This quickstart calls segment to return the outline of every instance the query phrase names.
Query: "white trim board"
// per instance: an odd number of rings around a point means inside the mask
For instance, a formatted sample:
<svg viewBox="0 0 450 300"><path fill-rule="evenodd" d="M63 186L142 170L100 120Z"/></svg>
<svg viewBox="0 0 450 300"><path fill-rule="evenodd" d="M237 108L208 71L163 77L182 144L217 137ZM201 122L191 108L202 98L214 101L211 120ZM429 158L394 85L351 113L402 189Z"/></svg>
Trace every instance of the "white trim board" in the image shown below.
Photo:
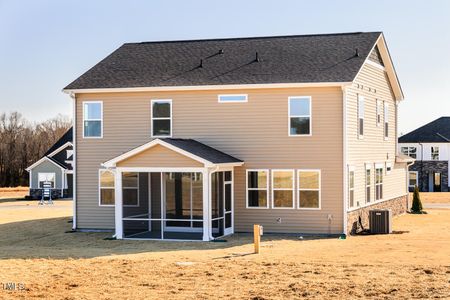
<svg viewBox="0 0 450 300"><path fill-rule="evenodd" d="M64 168L55 162L50 159L46 156L44 157L43 157L33 164L27 168L26 167L26 171L30 172L32 169L40 164L45 160L47 160L60 168L60 169L65 170L67 169L65 168Z"/></svg>
<svg viewBox="0 0 450 300"><path fill-rule="evenodd" d="M66 148L66 147L70 146L74 147L73 146L72 142L67 142L61 146L46 156L51 157L52 157L58 153Z"/></svg>

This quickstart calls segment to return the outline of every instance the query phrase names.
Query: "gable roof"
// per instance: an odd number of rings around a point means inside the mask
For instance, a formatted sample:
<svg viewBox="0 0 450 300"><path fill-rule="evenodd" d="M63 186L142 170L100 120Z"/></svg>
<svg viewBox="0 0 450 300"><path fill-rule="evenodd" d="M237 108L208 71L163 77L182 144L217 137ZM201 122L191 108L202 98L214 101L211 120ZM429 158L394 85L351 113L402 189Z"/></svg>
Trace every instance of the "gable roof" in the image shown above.
<svg viewBox="0 0 450 300"><path fill-rule="evenodd" d="M426 143L450 143L450 117L441 117L433 121L420 127L409 133L399 137L398 142L401 143L417 143L421 142Z"/></svg>
<svg viewBox="0 0 450 300"><path fill-rule="evenodd" d="M50 147L44 155L45 156L49 155L50 154L59 148L63 146L69 142L72 143L73 141L73 131L72 126L55 144Z"/></svg>
<svg viewBox="0 0 450 300"><path fill-rule="evenodd" d="M188 139L162 138L158 138L124 153L102 164L104 167L115 167L117 163L140 153L157 145L163 146L202 163L208 166L219 164L233 164L242 165L243 161L216 149L194 140Z"/></svg>
<svg viewBox="0 0 450 300"><path fill-rule="evenodd" d="M154 87L197 86L249 84L300 83L347 83L352 82L381 35L381 32L357 32L351 33L238 38L157 42L129 43L123 45L77 79L65 87L65 91L90 89Z"/></svg>

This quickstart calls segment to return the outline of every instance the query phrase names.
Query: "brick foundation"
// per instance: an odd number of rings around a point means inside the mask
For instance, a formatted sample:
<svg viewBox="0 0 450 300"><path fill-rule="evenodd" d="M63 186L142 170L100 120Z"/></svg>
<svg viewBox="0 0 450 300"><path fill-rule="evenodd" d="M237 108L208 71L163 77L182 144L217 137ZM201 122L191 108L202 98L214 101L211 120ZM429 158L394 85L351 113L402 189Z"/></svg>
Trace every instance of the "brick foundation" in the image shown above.
<svg viewBox="0 0 450 300"><path fill-rule="evenodd" d="M393 216L401 215L407 212L408 208L408 195L399 197L378 203L365 207L347 213L347 233L352 234L356 233L362 230L362 229L359 223L359 217L361 217L361 222L364 228L365 229L369 229L369 211L375 209L391 209Z"/></svg>

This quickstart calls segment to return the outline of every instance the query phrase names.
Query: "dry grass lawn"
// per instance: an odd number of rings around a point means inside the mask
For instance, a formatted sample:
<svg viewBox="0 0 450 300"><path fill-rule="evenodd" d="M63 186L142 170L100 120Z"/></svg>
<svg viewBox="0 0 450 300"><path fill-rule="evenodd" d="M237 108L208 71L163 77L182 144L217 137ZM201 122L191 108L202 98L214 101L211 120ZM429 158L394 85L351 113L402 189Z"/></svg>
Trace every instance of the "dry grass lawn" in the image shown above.
<svg viewBox="0 0 450 300"><path fill-rule="evenodd" d="M433 193L421 192L420 195L421 200L423 204L432 203L450 203L450 192L439 192ZM414 194L410 193L410 203L412 203L413 195Z"/></svg>
<svg viewBox="0 0 450 300"><path fill-rule="evenodd" d="M0 289L0 299L18 298L67 299L206 299L214 298L257 299L311 298L326 299L373 298L377 299L450 298L450 210L429 210L427 215L405 215L394 219L394 229L400 233L389 235L350 237L346 240L330 239L300 239L296 237L263 235L263 246L261 255L252 254L251 236L242 234L231 237L226 243L129 241L103 240L109 233L65 233L70 227L71 201L57 201L54 206L37 207L37 202L0 202L0 283L16 282L25 284L25 290L6 291Z"/></svg>
<svg viewBox="0 0 450 300"><path fill-rule="evenodd" d="M14 187L12 188L0 188L0 202L5 199L13 199L22 198L29 194L29 188L27 187Z"/></svg>

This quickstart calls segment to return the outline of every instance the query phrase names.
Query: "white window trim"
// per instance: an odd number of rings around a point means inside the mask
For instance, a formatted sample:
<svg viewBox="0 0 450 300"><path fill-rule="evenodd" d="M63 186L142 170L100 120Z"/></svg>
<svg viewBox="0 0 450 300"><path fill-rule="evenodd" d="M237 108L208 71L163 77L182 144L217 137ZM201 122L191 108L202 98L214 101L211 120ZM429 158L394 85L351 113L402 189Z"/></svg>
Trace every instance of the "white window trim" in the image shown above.
<svg viewBox="0 0 450 300"><path fill-rule="evenodd" d="M300 210L321 210L321 185L322 187L321 180L321 170L319 169L298 169L297 172L297 208ZM302 172L318 172L319 176L319 185L318 189L314 189L300 188L300 173ZM319 193L319 206L317 207L301 207L300 204L300 191L318 191Z"/></svg>
<svg viewBox="0 0 450 300"><path fill-rule="evenodd" d="M348 205L347 210L348 210L359 208L354 204L356 204L355 185L355 167L353 166L348 166L347 176L348 188L347 186L348 201ZM354 200L353 206L350 206L350 192L353 191L353 202ZM350 172L353 172L353 187L350 187Z"/></svg>
<svg viewBox="0 0 450 300"><path fill-rule="evenodd" d="M377 107L376 108L376 126L379 127L381 125L382 121L382 112L381 112L383 108L382 109L382 104L383 102L381 100L377 99L376 102Z"/></svg>
<svg viewBox="0 0 450 300"><path fill-rule="evenodd" d="M56 173L54 172L38 172L38 183L37 188L39 189L43 189L40 186L41 179L40 181L39 176L41 174L52 174L54 179L54 184L52 189L57 189L56 184ZM46 181L41 181L44 182Z"/></svg>
<svg viewBox="0 0 450 300"><path fill-rule="evenodd" d="M151 133L151 137L154 138L171 138L173 135L173 120L172 122L173 116L173 106L172 99L152 99L151 102L151 107L150 112L151 116L151 129L150 127ZM153 135L154 126L153 125L153 121L156 120L170 120L170 135ZM155 102L170 103L170 117L158 117L154 118L153 115L153 105Z"/></svg>
<svg viewBox="0 0 450 300"><path fill-rule="evenodd" d="M295 170L293 169L272 169L271 172L271 200L272 206L271 204L272 209L295 209L295 186L296 188L295 181ZM274 191L278 191L279 190L283 190L292 191L292 207L275 207L274 202L275 202L274 195ZM277 172L291 172L292 176L292 188L274 188L274 174Z"/></svg>
<svg viewBox="0 0 450 300"><path fill-rule="evenodd" d="M98 205L101 207L113 207L116 205L114 204L102 204L101 201L101 189L110 189L115 190L115 180L114 183L114 187L101 187L101 174L104 172L109 172L114 175L115 175L114 171L107 169L99 169L98 172ZM115 199L113 200L115 200L114 202L117 200Z"/></svg>
<svg viewBox="0 0 450 300"><path fill-rule="evenodd" d="M408 174L408 187L411 188L415 188L416 184L418 186L418 171L409 171ZM416 175L416 183L415 185L411 186L410 183L410 173L415 173Z"/></svg>
<svg viewBox="0 0 450 300"><path fill-rule="evenodd" d="M374 181L372 169L372 165L370 163L366 163L365 166L365 185L364 183L365 188L364 192L365 196L365 205L372 204L375 202L373 195L372 182ZM370 170L370 184L368 185L367 182L367 171ZM369 186L370 190L370 201L367 201L367 189Z"/></svg>
<svg viewBox="0 0 450 300"><path fill-rule="evenodd" d="M383 132L384 140L388 140L389 138L389 103L384 102L383 108L384 108L384 116ZM386 133L386 124L388 125L388 129ZM387 132L387 136L386 134Z"/></svg>
<svg viewBox="0 0 450 300"><path fill-rule="evenodd" d="M364 138L365 120L365 100L364 96L358 95L357 98L357 129L358 139L362 139ZM361 118L363 121L363 128L362 133L361 135L360 120ZM361 101L362 103L362 117L360 112L361 106Z"/></svg>
<svg viewBox="0 0 450 300"><path fill-rule="evenodd" d="M289 96L288 99L288 137L293 137L312 136L312 96ZM309 115L293 115L291 116L290 109L290 105L291 99L297 99L299 98L307 98L309 101ZM309 134L291 134L291 117L305 117L309 117Z"/></svg>
<svg viewBox="0 0 450 300"><path fill-rule="evenodd" d="M82 104L82 112L83 118L82 127L83 139L102 139L103 137L103 101L83 101ZM85 104L100 104L101 106L101 118L99 119L85 119ZM100 125L101 129L100 136L85 136L85 121L100 121L101 127Z"/></svg>
<svg viewBox="0 0 450 300"><path fill-rule="evenodd" d="M123 207L139 207L140 205L140 188L139 190L140 183L140 179L139 172L122 172L122 190L128 189L129 190L137 190L137 204L135 205L127 205L123 204ZM125 187L123 184L123 174L125 173L136 173L137 175L137 186L135 187ZM122 199L122 204L124 201L124 199ZM121 197L124 198L123 196ZM122 194L123 195L123 191Z"/></svg>
<svg viewBox="0 0 450 300"><path fill-rule="evenodd" d="M249 209L268 209L270 208L269 204L270 200L269 195L269 178L270 174L269 169L247 169L246 172L246 208ZM266 202L266 206L253 207L248 205L248 194L249 190L265 190L266 192L266 197L267 201ZM266 188L249 188L248 181L248 176L249 172L266 172Z"/></svg>
<svg viewBox="0 0 450 300"><path fill-rule="evenodd" d="M248 102L248 94L219 94L218 97L218 103L244 103ZM246 98L243 100L235 100L227 101L221 100L222 97L226 97L227 96L244 97Z"/></svg>
<svg viewBox="0 0 450 300"><path fill-rule="evenodd" d="M374 197L374 203L376 203L384 201L384 197L383 197L385 193L384 188L384 182L385 164L383 163L375 163L374 172ZM381 185L382 187L382 196L380 199L376 199L376 191L377 185ZM379 184L377 184L377 169L381 169L382 182Z"/></svg>
<svg viewBox="0 0 450 300"><path fill-rule="evenodd" d="M403 154L415 159L417 159L417 153L418 155L417 151L418 147L414 146L400 146L400 152ZM415 153L416 157L411 157L411 153L412 154L410 150L412 149L410 148L414 148L415 149ZM403 151L404 148L406 148L406 153L404 152Z"/></svg>

